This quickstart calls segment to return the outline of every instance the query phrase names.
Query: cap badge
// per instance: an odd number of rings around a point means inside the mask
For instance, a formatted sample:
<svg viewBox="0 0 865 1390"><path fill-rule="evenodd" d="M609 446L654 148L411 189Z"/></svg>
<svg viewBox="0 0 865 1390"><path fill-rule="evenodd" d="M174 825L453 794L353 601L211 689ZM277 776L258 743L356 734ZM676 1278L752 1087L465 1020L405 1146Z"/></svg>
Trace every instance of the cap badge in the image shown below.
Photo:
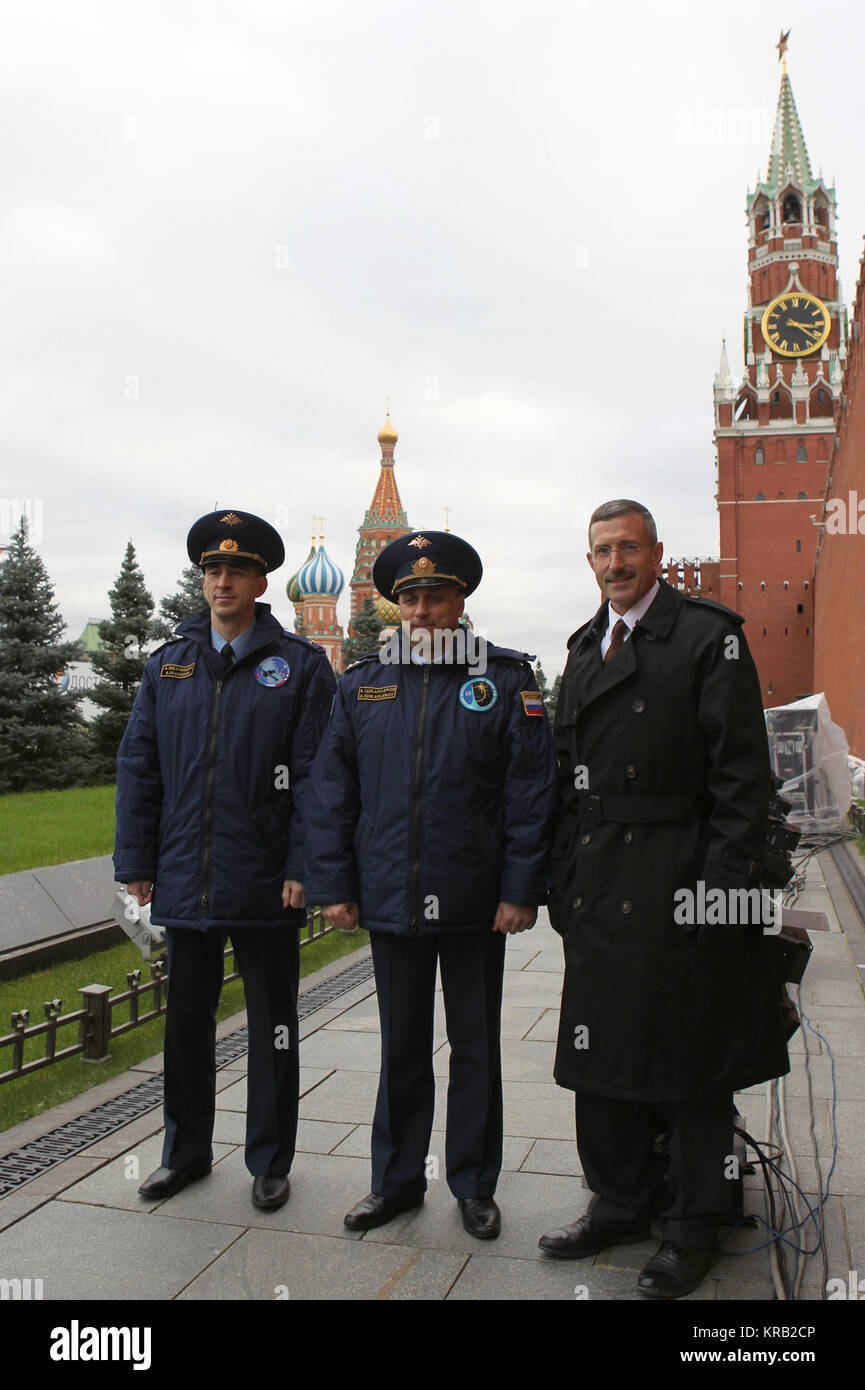
<svg viewBox="0 0 865 1390"><path fill-rule="evenodd" d="M419 576L436 573L436 565L427 557L421 556L412 566L412 573Z"/></svg>
<svg viewBox="0 0 865 1390"><path fill-rule="evenodd" d="M239 548L238 543L234 540L229 538L221 541L219 546L219 550L225 552L236 552Z"/></svg>
<svg viewBox="0 0 865 1390"><path fill-rule="evenodd" d="M419 535L407 544L411 547L415 547L420 550L432 544L430 541L422 535Z"/></svg>
<svg viewBox="0 0 865 1390"><path fill-rule="evenodd" d="M221 523L232 525L241 524L241 518L237 516L233 511L220 518Z"/></svg>

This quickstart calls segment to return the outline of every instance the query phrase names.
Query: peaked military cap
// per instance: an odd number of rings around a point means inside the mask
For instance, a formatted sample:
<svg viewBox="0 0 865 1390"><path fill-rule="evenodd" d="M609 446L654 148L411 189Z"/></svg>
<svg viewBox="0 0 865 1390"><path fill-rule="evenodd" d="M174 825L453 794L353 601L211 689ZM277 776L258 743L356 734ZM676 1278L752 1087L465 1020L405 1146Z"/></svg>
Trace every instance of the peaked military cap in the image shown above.
<svg viewBox="0 0 865 1390"><path fill-rule="evenodd" d="M396 598L401 591L408 588L448 584L457 586L468 596L479 586L483 571L481 558L470 544L452 533L435 531L415 531L393 541L380 552L374 563L372 577L377 590L387 598Z"/></svg>
<svg viewBox="0 0 865 1390"><path fill-rule="evenodd" d="M267 574L284 564L285 554L283 541L274 527L258 516L228 508L207 514L194 523L187 536L187 552L192 563L204 569L207 564L230 561L260 565Z"/></svg>

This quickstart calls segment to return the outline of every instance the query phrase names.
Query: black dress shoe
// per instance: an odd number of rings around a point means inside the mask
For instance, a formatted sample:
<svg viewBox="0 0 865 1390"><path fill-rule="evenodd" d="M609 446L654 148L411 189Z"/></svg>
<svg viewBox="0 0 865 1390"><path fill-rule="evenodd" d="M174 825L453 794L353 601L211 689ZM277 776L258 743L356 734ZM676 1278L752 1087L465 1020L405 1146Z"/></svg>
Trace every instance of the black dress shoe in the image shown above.
<svg viewBox="0 0 865 1390"><path fill-rule="evenodd" d="M351 1230L367 1230L386 1224L401 1211L420 1206L424 1199L423 1194L410 1198L387 1197L370 1193L345 1216L344 1225Z"/></svg>
<svg viewBox="0 0 865 1390"><path fill-rule="evenodd" d="M256 1176L253 1183L252 1202L255 1207L261 1209L277 1209L286 1203L290 1194L290 1185L287 1177L262 1176Z"/></svg>
<svg viewBox="0 0 865 1390"><path fill-rule="evenodd" d="M651 1230L648 1222L630 1226L601 1226L591 1222L590 1218L585 1215L566 1227L556 1229L543 1235L538 1242L541 1249L546 1253L557 1258L570 1259L587 1258L612 1245L638 1243L651 1237Z"/></svg>
<svg viewBox="0 0 865 1390"><path fill-rule="evenodd" d="M675 1242L664 1241L657 1252L645 1266L638 1277L637 1286L640 1292L651 1298L676 1298L688 1294L697 1288L717 1259L717 1251L691 1247Z"/></svg>
<svg viewBox="0 0 865 1390"><path fill-rule="evenodd" d="M210 1163L182 1169L173 1169L159 1166L140 1186L138 1190L141 1195L151 1199L166 1198L176 1194L193 1181L210 1174L212 1166Z"/></svg>
<svg viewBox="0 0 865 1390"><path fill-rule="evenodd" d="M501 1232L501 1213L492 1196L487 1198L475 1198L457 1199L462 1216L462 1223L467 1233L479 1239L495 1239Z"/></svg>

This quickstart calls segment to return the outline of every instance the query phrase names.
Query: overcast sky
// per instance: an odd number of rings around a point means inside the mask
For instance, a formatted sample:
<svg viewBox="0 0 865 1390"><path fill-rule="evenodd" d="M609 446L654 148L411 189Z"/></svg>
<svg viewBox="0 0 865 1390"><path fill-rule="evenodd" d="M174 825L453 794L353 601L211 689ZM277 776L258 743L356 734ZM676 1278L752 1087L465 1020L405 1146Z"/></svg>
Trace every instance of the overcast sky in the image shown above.
<svg viewBox="0 0 865 1390"><path fill-rule="evenodd" d="M865 228L861 80L865 14L844 3L602 3L598 0L169 0L17 1L0 18L2 498L31 499L35 535L73 638L89 617L107 616L107 595L131 537L155 599L175 589L191 521L216 505L255 511L280 525L289 559L268 594L279 617L292 620L284 584L308 551L312 514L325 515L325 547L350 580L358 527L375 487L386 395L397 432L397 482L412 526L442 529L447 504L453 527L481 551L486 578L468 608L491 639L540 653L549 677L562 668L565 637L594 611L599 598L585 561L585 518L603 499L634 495L652 508L670 556L717 555L711 395L723 331L738 378L746 291L745 195L766 165L781 72L774 46L782 24L790 29L789 70L813 166L837 183L843 294L852 300Z"/></svg>

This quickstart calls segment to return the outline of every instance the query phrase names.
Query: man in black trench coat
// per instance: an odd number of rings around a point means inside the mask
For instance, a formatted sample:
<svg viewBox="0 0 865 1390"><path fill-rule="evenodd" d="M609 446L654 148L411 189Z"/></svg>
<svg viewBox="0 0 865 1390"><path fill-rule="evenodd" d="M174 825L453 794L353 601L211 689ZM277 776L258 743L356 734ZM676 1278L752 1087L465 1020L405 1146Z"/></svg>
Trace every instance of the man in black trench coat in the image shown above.
<svg viewBox="0 0 865 1390"><path fill-rule="evenodd" d="M758 912L750 925L699 919L701 901L731 901L731 891L755 888L770 796L770 767L758 679L738 615L714 602L688 598L657 578L663 548L650 513L636 501L620 500L598 507L589 525L589 560L605 601L594 617L572 636L555 719L561 800L554 849L551 919L564 940L565 972L555 1072L557 1083L575 1091L577 1144L584 1173L594 1195L583 1218L540 1238L541 1250L561 1258L584 1258L610 1245L648 1239L653 1217L659 1218L663 1244L638 1277L638 1289L654 1298L678 1297L697 1287L715 1260L720 1225L732 1208L733 1092L789 1071L773 945ZM666 1176L652 1156L659 1130L667 1129L670 1155Z"/></svg>

